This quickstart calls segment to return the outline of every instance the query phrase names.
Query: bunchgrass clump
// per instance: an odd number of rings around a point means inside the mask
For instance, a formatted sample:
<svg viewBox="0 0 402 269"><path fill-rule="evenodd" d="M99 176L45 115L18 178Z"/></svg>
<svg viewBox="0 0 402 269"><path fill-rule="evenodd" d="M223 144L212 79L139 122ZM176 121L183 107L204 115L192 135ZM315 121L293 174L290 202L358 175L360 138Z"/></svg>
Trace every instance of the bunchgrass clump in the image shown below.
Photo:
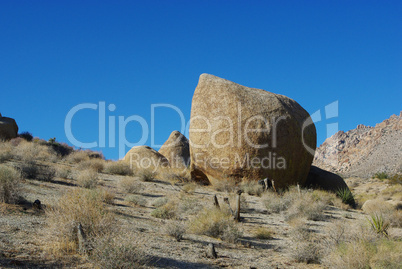
<svg viewBox="0 0 402 269"><path fill-rule="evenodd" d="M379 180L387 179L389 178L388 174L385 172L378 172L372 177L374 178L381 179Z"/></svg>
<svg viewBox="0 0 402 269"><path fill-rule="evenodd" d="M254 235L256 238L265 240L272 239L273 237L273 232L269 229L264 227L260 227L255 230Z"/></svg>
<svg viewBox="0 0 402 269"><path fill-rule="evenodd" d="M257 183L259 182L256 181L244 181L240 183L240 189L244 192L250 195L259 196L261 196L264 190L263 191L263 186Z"/></svg>
<svg viewBox="0 0 402 269"><path fill-rule="evenodd" d="M118 269L145 268L149 264L151 259L144 252L140 250L140 244L136 241L138 241L133 234L127 232L123 233L119 232L118 234L113 234L98 238L94 242L94 249L90 254L89 259L99 268L120 268Z"/></svg>
<svg viewBox="0 0 402 269"><path fill-rule="evenodd" d="M141 193L141 192L144 188L143 184L133 177L126 176L126 177L121 178L118 184L121 191L126 192L132 194L136 194Z"/></svg>
<svg viewBox="0 0 402 269"><path fill-rule="evenodd" d="M86 236L88 242L112 232L115 225L113 215L108 211L104 202L104 197L102 192L98 190L78 189L70 190L63 195L54 206L47 207L46 211L48 226L48 231L50 236L49 243L46 247L53 254L57 255L72 254L76 253L78 249L77 234L77 227L80 223Z"/></svg>
<svg viewBox="0 0 402 269"><path fill-rule="evenodd" d="M90 168L88 169L87 169L80 171L79 172L76 179L78 185L84 188L92 189L96 187L98 183L99 179L98 177L98 173L94 170Z"/></svg>
<svg viewBox="0 0 402 269"><path fill-rule="evenodd" d="M104 168L103 172L109 174L118 175L129 176L133 174L133 172L129 164L122 161L117 161L115 162L107 162Z"/></svg>
<svg viewBox="0 0 402 269"><path fill-rule="evenodd" d="M136 171L136 176L138 176L140 180L145 182L149 182L153 181L156 177L157 176L157 172L151 169L142 169L137 172Z"/></svg>
<svg viewBox="0 0 402 269"><path fill-rule="evenodd" d="M4 165L0 165L0 202L5 203L7 203L11 204L19 202L21 199L21 190L20 186L21 176L19 172L15 169L11 167L8 167Z"/></svg>
<svg viewBox="0 0 402 269"><path fill-rule="evenodd" d="M145 198L140 195L131 194L131 195L126 196L124 200L134 205L141 206L143 207L146 206L147 202Z"/></svg>
<svg viewBox="0 0 402 269"><path fill-rule="evenodd" d="M234 243L242 236L242 233L237 226L232 216L229 211L224 209L225 208L219 209L214 207L212 208L204 208L200 213L196 215L190 223L190 231L196 234L200 234L205 235L216 238L222 239L222 240Z"/></svg>
<svg viewBox="0 0 402 269"><path fill-rule="evenodd" d="M158 218L165 219L172 219L176 217L177 204L173 201L171 201L162 206L158 207L151 212L151 216Z"/></svg>
<svg viewBox="0 0 402 269"><path fill-rule="evenodd" d="M184 223L180 221L170 221L172 222L168 222L164 227L164 232L170 236L174 238L179 242L182 240L183 236L186 232L186 227Z"/></svg>

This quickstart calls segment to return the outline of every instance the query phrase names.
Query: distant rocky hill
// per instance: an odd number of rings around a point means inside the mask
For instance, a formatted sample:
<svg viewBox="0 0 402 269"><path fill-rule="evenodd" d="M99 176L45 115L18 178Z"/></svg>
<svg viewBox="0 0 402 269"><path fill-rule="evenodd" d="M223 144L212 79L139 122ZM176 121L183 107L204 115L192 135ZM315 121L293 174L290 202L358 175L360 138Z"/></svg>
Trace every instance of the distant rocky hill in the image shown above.
<svg viewBox="0 0 402 269"><path fill-rule="evenodd" d="M324 169L347 176L370 177L379 172L385 172L391 175L397 173L402 173L402 110L399 116L394 115L373 127L367 126L361 124L355 129L345 132L339 131L324 142L316 151L313 164Z"/></svg>

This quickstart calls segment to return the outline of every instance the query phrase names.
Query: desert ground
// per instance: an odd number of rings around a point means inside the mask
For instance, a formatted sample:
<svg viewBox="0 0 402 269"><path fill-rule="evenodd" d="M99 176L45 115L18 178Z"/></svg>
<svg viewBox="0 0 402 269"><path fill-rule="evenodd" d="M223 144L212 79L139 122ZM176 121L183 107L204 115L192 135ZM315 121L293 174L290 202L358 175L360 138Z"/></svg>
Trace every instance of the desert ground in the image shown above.
<svg viewBox="0 0 402 269"><path fill-rule="evenodd" d="M354 208L348 199L339 194L316 190L309 190L293 186L286 190L265 190L255 182L241 182L237 184L229 179L216 186L202 186L190 181L187 170L161 169L157 171L151 169L131 171L126 163L105 161L96 153L85 151L73 151L62 157L59 152L63 145L53 141L34 140L30 142L18 138L8 142L0 142L0 243L0 268L402 268L402 184L397 176L386 179L370 178L345 178L357 204ZM234 221L231 211L235 211L236 193L240 188L243 192L241 196L240 222ZM216 250L216 258L210 255L211 242ZM214 195L219 203L219 209L214 203Z"/></svg>

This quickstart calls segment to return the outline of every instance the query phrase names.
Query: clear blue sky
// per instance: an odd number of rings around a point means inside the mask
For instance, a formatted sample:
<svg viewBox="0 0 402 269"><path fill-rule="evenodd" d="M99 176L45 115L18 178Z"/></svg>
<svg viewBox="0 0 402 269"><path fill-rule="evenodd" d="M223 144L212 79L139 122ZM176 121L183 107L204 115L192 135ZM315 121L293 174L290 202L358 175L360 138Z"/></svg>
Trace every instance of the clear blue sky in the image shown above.
<svg viewBox="0 0 402 269"><path fill-rule="evenodd" d="M106 108L106 131L110 124L109 118L140 116L150 125L151 104L166 103L178 107L189 121L192 96L200 74L209 73L247 86L259 88L288 96L301 104L310 114L335 101L339 102L338 117L323 120L317 123L318 145L327 137L326 124L338 123L341 130L353 129L359 124L373 125L402 110L402 1L364 1L0 1L0 92L0 111L3 115L15 118L21 131L27 131L45 140L55 136L58 141L69 143L64 130L66 114L75 106L83 103L115 105L113 113ZM98 110L84 109L76 113L72 121L72 132L77 139L83 142L98 141ZM172 109L160 108L155 110L155 143L162 144L173 130L181 128L179 115ZM141 125L137 122L127 123L125 137L133 143L141 139ZM108 159L118 159L119 131L116 126L116 147L110 147L106 133L106 148L93 148L102 151ZM150 135L144 144L151 145Z"/></svg>

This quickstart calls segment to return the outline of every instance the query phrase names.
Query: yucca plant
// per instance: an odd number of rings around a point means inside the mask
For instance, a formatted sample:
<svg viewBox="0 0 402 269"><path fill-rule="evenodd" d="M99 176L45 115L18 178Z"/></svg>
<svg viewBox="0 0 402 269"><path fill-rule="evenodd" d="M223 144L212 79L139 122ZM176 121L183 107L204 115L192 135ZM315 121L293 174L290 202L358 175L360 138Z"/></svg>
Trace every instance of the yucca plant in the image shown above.
<svg viewBox="0 0 402 269"><path fill-rule="evenodd" d="M354 207L356 206L354 198L352 193L349 188L345 187L347 188L341 188L336 191L337 196L342 200L342 202L351 206Z"/></svg>
<svg viewBox="0 0 402 269"><path fill-rule="evenodd" d="M378 234L388 237L388 234L389 222L385 221L382 215L372 214L368 220L373 230Z"/></svg>

